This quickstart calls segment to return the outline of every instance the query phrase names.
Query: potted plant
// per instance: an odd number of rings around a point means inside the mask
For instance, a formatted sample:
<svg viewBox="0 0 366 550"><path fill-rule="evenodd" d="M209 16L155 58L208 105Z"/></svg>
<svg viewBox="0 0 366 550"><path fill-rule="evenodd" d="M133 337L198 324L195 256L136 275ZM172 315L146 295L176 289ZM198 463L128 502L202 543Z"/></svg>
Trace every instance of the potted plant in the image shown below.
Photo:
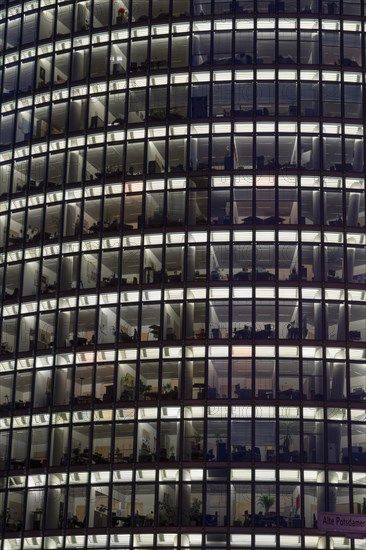
<svg viewBox="0 0 366 550"><path fill-rule="evenodd" d="M121 7L118 10L118 14L116 20L117 24L121 24L127 20L127 13L125 8Z"/></svg>
<svg viewBox="0 0 366 550"><path fill-rule="evenodd" d="M265 514L268 515L271 507L275 504L275 499L273 495L267 495L263 494L258 497L258 504L262 506L265 510Z"/></svg>
<svg viewBox="0 0 366 550"><path fill-rule="evenodd" d="M141 396L145 397L145 393L151 390L152 386L148 384L145 384L140 378L139 384L140 398Z"/></svg>
<svg viewBox="0 0 366 550"><path fill-rule="evenodd" d="M177 386L173 386L169 383L167 383L162 385L162 398L165 399L177 399L178 397L178 388Z"/></svg>
<svg viewBox="0 0 366 550"><path fill-rule="evenodd" d="M202 502L201 500L197 498L193 498L190 509L190 521L196 526L201 525L202 523Z"/></svg>
<svg viewBox="0 0 366 550"><path fill-rule="evenodd" d="M171 526L175 525L176 521L176 507L173 505L167 502L159 502L159 525L162 526Z"/></svg>
<svg viewBox="0 0 366 550"><path fill-rule="evenodd" d="M121 380L121 393L120 400L132 400L134 397L134 393L135 381L131 375L127 373Z"/></svg>

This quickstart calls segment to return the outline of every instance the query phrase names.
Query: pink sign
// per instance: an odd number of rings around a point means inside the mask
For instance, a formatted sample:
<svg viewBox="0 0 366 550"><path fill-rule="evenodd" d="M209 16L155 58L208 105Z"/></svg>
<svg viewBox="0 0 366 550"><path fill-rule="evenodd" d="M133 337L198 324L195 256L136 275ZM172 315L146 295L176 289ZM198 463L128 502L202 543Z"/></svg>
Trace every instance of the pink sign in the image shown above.
<svg viewBox="0 0 366 550"><path fill-rule="evenodd" d="M366 515L356 514L341 514L330 512L320 512L318 515L318 529L329 533L336 532L341 532L348 535L359 534L362 538L366 537Z"/></svg>

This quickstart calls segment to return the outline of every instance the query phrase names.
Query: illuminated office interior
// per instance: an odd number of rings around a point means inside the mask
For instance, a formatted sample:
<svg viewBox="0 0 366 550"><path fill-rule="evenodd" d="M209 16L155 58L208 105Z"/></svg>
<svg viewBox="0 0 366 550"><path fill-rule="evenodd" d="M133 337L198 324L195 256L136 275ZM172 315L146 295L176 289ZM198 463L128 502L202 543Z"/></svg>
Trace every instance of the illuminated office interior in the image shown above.
<svg viewBox="0 0 366 550"><path fill-rule="evenodd" d="M366 514L366 307L365 130L366 3L360 0L240 0L226 1L172 0L0 1L0 550L88 549L111 550L267 550L300 549L366 550L366 540L322 531L317 524L320 511Z"/></svg>

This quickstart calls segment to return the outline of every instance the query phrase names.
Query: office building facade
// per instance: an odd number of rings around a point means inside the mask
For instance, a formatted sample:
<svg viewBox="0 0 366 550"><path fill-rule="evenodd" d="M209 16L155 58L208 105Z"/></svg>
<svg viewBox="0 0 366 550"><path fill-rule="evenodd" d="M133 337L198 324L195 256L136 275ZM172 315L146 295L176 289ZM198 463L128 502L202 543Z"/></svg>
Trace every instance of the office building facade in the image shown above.
<svg viewBox="0 0 366 550"><path fill-rule="evenodd" d="M365 3L360 0L213 1L209 0L29 0L0 1L1 94L0 131L0 272L1 294L0 403L0 549L230 549L311 549L366 550L365 540L318 524L320 512L366 514L366 405L365 96Z"/></svg>

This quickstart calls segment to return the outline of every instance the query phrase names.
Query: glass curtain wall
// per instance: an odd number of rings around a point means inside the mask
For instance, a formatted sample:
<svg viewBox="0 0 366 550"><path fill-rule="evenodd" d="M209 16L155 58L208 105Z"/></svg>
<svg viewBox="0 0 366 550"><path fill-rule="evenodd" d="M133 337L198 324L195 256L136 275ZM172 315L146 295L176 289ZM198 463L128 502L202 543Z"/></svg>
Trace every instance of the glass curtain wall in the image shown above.
<svg viewBox="0 0 366 550"><path fill-rule="evenodd" d="M365 97L365 5L362 1L174 0L0 1L0 550L88 549L143 550L330 548L337 550L365 550L364 540L325 530L319 523L320 512L366 515L366 342Z"/></svg>

